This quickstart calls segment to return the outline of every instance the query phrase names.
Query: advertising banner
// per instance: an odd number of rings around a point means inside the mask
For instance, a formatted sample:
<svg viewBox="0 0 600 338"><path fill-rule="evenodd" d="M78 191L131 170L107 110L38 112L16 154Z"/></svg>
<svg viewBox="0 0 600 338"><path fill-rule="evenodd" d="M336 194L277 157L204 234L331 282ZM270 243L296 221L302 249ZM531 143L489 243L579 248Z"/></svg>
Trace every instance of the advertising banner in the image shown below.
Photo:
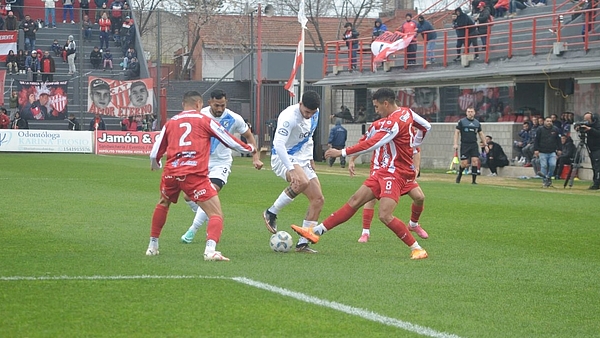
<svg viewBox="0 0 600 338"><path fill-rule="evenodd" d="M68 81L47 82L19 81L18 90L18 100L19 110L21 117L27 120L64 120L67 115L67 95Z"/></svg>
<svg viewBox="0 0 600 338"><path fill-rule="evenodd" d="M153 114L153 104L154 100L153 93L153 79L149 78L129 81L124 81L95 77L90 76L88 79L88 113L97 114L125 118L131 116L140 116L149 114Z"/></svg>
<svg viewBox="0 0 600 338"><path fill-rule="evenodd" d="M98 130L94 138L96 154L127 155L149 155L156 138L161 133L157 132L149 132L109 131Z"/></svg>
<svg viewBox="0 0 600 338"><path fill-rule="evenodd" d="M78 153L93 153L93 148L92 133L88 131L60 131L50 130L0 129L0 152L37 152Z"/></svg>

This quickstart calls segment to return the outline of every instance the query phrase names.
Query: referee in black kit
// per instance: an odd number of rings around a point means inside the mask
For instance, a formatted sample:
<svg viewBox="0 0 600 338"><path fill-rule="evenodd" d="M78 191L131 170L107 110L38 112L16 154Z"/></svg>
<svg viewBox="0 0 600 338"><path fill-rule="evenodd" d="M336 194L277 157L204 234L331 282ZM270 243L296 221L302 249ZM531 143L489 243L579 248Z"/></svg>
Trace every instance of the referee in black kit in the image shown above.
<svg viewBox="0 0 600 338"><path fill-rule="evenodd" d="M463 170L469 166L469 159L471 163L472 184L476 184L476 178L479 173L479 169L480 165L479 161L480 149L477 140L477 136L478 134L485 148L487 148L486 140L479 121L475 119L475 109L471 106L466 109L466 117L458 121L454 135L454 149L458 151L459 134L460 136L460 169L455 183L460 183L463 171Z"/></svg>

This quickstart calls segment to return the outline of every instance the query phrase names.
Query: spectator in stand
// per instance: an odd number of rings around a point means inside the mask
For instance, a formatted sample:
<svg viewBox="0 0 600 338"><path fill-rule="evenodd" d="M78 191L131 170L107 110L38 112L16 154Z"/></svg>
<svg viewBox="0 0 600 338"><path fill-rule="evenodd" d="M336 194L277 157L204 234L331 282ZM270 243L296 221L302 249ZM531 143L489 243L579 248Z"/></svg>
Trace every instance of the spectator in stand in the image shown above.
<svg viewBox="0 0 600 338"><path fill-rule="evenodd" d="M572 125L574 121L574 114L571 112L566 112L562 114L561 121L561 126L560 130L562 135L570 136L571 128Z"/></svg>
<svg viewBox="0 0 600 338"><path fill-rule="evenodd" d="M63 63L67 63L67 50L69 45L69 41L68 38L64 45L62 51L62 55Z"/></svg>
<svg viewBox="0 0 600 338"><path fill-rule="evenodd" d="M96 10L95 11L95 22L99 22L98 21L101 17L101 11L103 7L103 5L108 5L108 0L94 0Z"/></svg>
<svg viewBox="0 0 600 338"><path fill-rule="evenodd" d="M509 0L509 13L508 18L513 18L517 15L516 14L517 9L522 10L526 8L528 8L527 7L524 0Z"/></svg>
<svg viewBox="0 0 600 338"><path fill-rule="evenodd" d="M79 4L82 11L84 17L87 16L89 17L89 9L90 5L89 0L79 0Z"/></svg>
<svg viewBox="0 0 600 338"><path fill-rule="evenodd" d="M100 114L95 114L95 118L90 121L89 127L89 131L103 130L107 130L106 129L105 123Z"/></svg>
<svg viewBox="0 0 600 338"><path fill-rule="evenodd" d="M137 57L137 53L133 47L131 46L127 51L125 54L123 61L123 70L127 70L129 64L134 57Z"/></svg>
<svg viewBox="0 0 600 338"><path fill-rule="evenodd" d="M345 40L348 48L349 53L351 57L351 69L357 69L357 58L358 42L359 32L355 29L353 27L352 23L348 22L343 26L346 30L343 34L343 40Z"/></svg>
<svg viewBox="0 0 600 338"><path fill-rule="evenodd" d="M23 50L19 50L16 57L17 59L18 68L20 73L24 74L27 68L26 65L26 55L24 51Z"/></svg>
<svg viewBox="0 0 600 338"><path fill-rule="evenodd" d="M63 23L67 23L67 12L68 12L70 19L71 24L75 24L74 17L74 11L73 6L74 0L62 0L63 2Z"/></svg>
<svg viewBox="0 0 600 338"><path fill-rule="evenodd" d="M347 130L342 126L342 122L340 118L336 118L335 126L330 130L328 142L328 148L332 148L341 150L345 148L345 146L347 139ZM340 162L341 168L345 168L346 162L346 156L340 156ZM336 157L330 157L328 160L329 167L332 167L336 160Z"/></svg>
<svg viewBox="0 0 600 338"><path fill-rule="evenodd" d="M55 10L56 2L59 0L41 0L44 2L45 12L45 19L44 23L46 28L56 28L56 21L55 14L56 14ZM49 17L51 17L51 21L50 23Z"/></svg>
<svg viewBox="0 0 600 338"><path fill-rule="evenodd" d="M543 178L543 187L550 187L552 183L551 177L555 171L557 155L557 151L561 148L560 134L559 130L553 124L551 117L547 117L544 121L544 124L538 129L534 143L534 156L539 158L541 170L537 174Z"/></svg>
<svg viewBox="0 0 600 338"><path fill-rule="evenodd" d="M477 41L477 30L474 25L474 21L458 7L455 10L455 17L453 21L453 28L455 29L457 36L457 40L456 47L457 57L453 60L457 62L461 60L461 55L462 47L464 46L467 39L467 32L468 34L468 42L465 49L467 54L470 46L473 45L475 49L475 59L478 60L479 59L478 52L479 51Z"/></svg>
<svg viewBox="0 0 600 338"><path fill-rule="evenodd" d="M492 22L491 9L486 5L485 1L480 1L477 6L476 14L477 12L477 17L475 21L478 25L478 31L481 39L482 45L481 51L485 51L487 47L488 27L488 23Z"/></svg>
<svg viewBox="0 0 600 338"><path fill-rule="evenodd" d="M113 57L109 49L106 49L103 56L103 68L104 72L107 68L107 66L109 67L112 72L113 69L113 65L112 60L113 62Z"/></svg>
<svg viewBox="0 0 600 338"><path fill-rule="evenodd" d="M92 35L92 23L90 20L88 15L84 15L83 19L81 22L81 30L82 28L84 37L84 41L91 41Z"/></svg>
<svg viewBox="0 0 600 338"><path fill-rule="evenodd" d="M109 48L109 37L111 26L111 21L112 20L108 19L108 13L103 13L101 18L98 23L99 23L100 37L100 50L101 52L104 47L102 46L107 46L104 48Z"/></svg>
<svg viewBox="0 0 600 338"><path fill-rule="evenodd" d="M51 56L49 51L45 51L43 54L40 65L42 74L42 82L52 82L53 80L53 76L55 72L55 62L53 58Z"/></svg>
<svg viewBox="0 0 600 338"><path fill-rule="evenodd" d="M121 47L121 40L122 40L120 35L120 31L119 29L115 29L113 36L113 39L115 47Z"/></svg>
<svg viewBox="0 0 600 338"><path fill-rule="evenodd" d="M18 92L15 90L13 90L9 99L9 106L11 110L11 119L14 118L14 114L17 110L18 112Z"/></svg>
<svg viewBox="0 0 600 338"><path fill-rule="evenodd" d="M25 65L27 70L27 72L32 74L32 81L37 81L37 75L40 71L40 67L39 60L37 56L37 53L34 49L29 56L26 57Z"/></svg>
<svg viewBox="0 0 600 338"><path fill-rule="evenodd" d="M365 105L360 105L358 109L356 114L355 121L357 123L366 123L366 110L364 106Z"/></svg>
<svg viewBox="0 0 600 338"><path fill-rule="evenodd" d="M559 130L560 131L561 129L562 122L558 119L558 115L554 114L553 113L550 117L552 121L553 126Z"/></svg>
<svg viewBox="0 0 600 338"><path fill-rule="evenodd" d="M8 74L17 74L19 70L17 59L17 56L15 55L13 50L9 50L8 54L6 58L6 62L7 70Z"/></svg>
<svg viewBox="0 0 600 338"><path fill-rule="evenodd" d="M103 56L101 52L99 51L99 47L95 45L91 53L90 54L90 62L92 65L93 69L99 69L102 62Z"/></svg>
<svg viewBox="0 0 600 338"><path fill-rule="evenodd" d="M140 75L140 66L137 57L134 57L128 65L127 72L126 70L125 76L127 80L130 80L139 79Z"/></svg>
<svg viewBox="0 0 600 338"><path fill-rule="evenodd" d="M36 33L39 26L33 21L29 15L25 15L25 20L21 23L20 28L24 31L25 41L25 51L31 51L35 50Z"/></svg>
<svg viewBox="0 0 600 338"><path fill-rule="evenodd" d="M0 107L0 129L9 129L10 125L10 118L7 114L7 111L4 107Z"/></svg>
<svg viewBox="0 0 600 338"><path fill-rule="evenodd" d="M110 10L108 7L108 3L105 3L100 6L102 7L97 7L96 14L96 22L100 22L99 21L106 12L107 18L110 18Z"/></svg>
<svg viewBox="0 0 600 338"><path fill-rule="evenodd" d="M530 130L529 123L523 121L523 126L521 130L518 135L522 140L515 140L512 148L516 151L517 155L514 160L516 165L516 163L526 164L526 158L523 152L523 148L529 144Z"/></svg>
<svg viewBox="0 0 600 338"><path fill-rule="evenodd" d="M68 117L68 130L71 130L76 131L80 130L80 124L78 120L76 119L74 114L72 113L70 113Z"/></svg>
<svg viewBox="0 0 600 338"><path fill-rule="evenodd" d="M504 17L505 13L509 10L509 1L511 0L498 0L494 6L495 10L495 17L498 18Z"/></svg>
<svg viewBox="0 0 600 338"><path fill-rule="evenodd" d="M137 129L138 125L136 119L135 121L134 116L129 116L129 117L121 121L121 130L124 131L137 131Z"/></svg>
<svg viewBox="0 0 600 338"><path fill-rule="evenodd" d="M340 107L340 111L334 114L331 115L332 119L335 118L341 119L345 121L346 122L351 123L355 120L354 119L348 107L347 107L343 105Z"/></svg>
<svg viewBox="0 0 600 338"><path fill-rule="evenodd" d="M18 112L16 112L13 121L11 122L10 129L29 129L28 123L26 119L21 118L20 113Z"/></svg>
<svg viewBox="0 0 600 338"><path fill-rule="evenodd" d="M387 26L384 24L383 24L381 19L379 18L378 17L375 21L373 30L372 35L372 40L374 40L384 32L387 31Z"/></svg>
<svg viewBox="0 0 600 338"><path fill-rule="evenodd" d="M416 64L417 40L417 25L412 19L412 14L408 12L405 16L406 21L404 22L398 30L408 36L412 35L412 38L409 44L406 48L407 54L407 64L412 65Z"/></svg>
<svg viewBox="0 0 600 338"><path fill-rule="evenodd" d="M565 165L569 165L573 162L576 152L576 148L573 141L571 137L566 135L561 135L561 148L559 152L558 150L557 157L557 164L553 176L557 178L560 178L562 170Z"/></svg>
<svg viewBox="0 0 600 338"><path fill-rule="evenodd" d="M130 29L132 20L131 20L130 16L126 16L124 20L120 29L121 38L123 43L124 43Z"/></svg>
<svg viewBox="0 0 600 338"><path fill-rule="evenodd" d="M492 141L492 136L488 135L486 137L486 144L488 145L483 148L486 155L487 161L487 165L491 172L488 176L497 176L497 167L503 167L509 165L508 158L500 145Z"/></svg>
<svg viewBox="0 0 600 338"><path fill-rule="evenodd" d="M437 32L435 32L432 24L428 21L420 14L418 17L417 29L417 33L421 33L423 38L426 43L426 64L430 64L435 62L434 55L437 36Z"/></svg>
<svg viewBox="0 0 600 338"><path fill-rule="evenodd" d="M54 54L55 57L58 57L62 55L62 48L59 43L57 39L54 39L50 49Z"/></svg>
<svg viewBox="0 0 600 338"><path fill-rule="evenodd" d="M17 19L14 15L12 11L9 11L7 16L5 20L5 27L7 31L15 31L19 29L19 23Z"/></svg>
<svg viewBox="0 0 600 338"><path fill-rule="evenodd" d="M533 148L533 144L537 130L539 126L538 121L538 117L534 116L531 121L531 126L529 132L529 140L527 144L522 148L522 153L525 158L525 163L522 165L525 167L531 167L533 166L532 162L534 153Z"/></svg>
<svg viewBox="0 0 600 338"><path fill-rule="evenodd" d="M69 35L68 39L67 52L67 57L69 68L69 74L73 74L76 73L76 69L75 62L77 48L72 35Z"/></svg>
<svg viewBox="0 0 600 338"><path fill-rule="evenodd" d="M122 2L119 0L114 0L111 5L110 8L111 31L114 35L115 30L119 29L121 27L123 19L122 14Z"/></svg>
<svg viewBox="0 0 600 338"><path fill-rule="evenodd" d="M16 15L17 16L19 21L23 20L25 17L23 10L24 4L24 0L11 0L10 2L8 1L6 2L11 4L11 8L15 11Z"/></svg>
<svg viewBox="0 0 600 338"><path fill-rule="evenodd" d="M125 17L130 17L131 15L131 10L127 1L124 1L122 11L122 16Z"/></svg>

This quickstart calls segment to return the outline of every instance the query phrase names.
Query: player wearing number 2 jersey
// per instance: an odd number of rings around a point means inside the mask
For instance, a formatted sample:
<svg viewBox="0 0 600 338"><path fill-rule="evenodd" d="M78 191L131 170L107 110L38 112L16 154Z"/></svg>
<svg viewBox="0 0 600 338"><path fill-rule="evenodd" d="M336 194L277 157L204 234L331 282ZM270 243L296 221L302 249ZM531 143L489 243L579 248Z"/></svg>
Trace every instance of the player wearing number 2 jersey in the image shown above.
<svg viewBox="0 0 600 338"><path fill-rule="evenodd" d="M394 210L403 189L415 179L416 172L413 162L413 112L408 108L397 106L395 102L395 92L388 88L381 88L373 94L373 104L376 110L383 118L375 122L371 137L352 146L341 150L333 149L326 150L325 157L332 157L347 156L375 151L372 161L373 172L346 204L314 228L302 228L292 224L293 230L313 243L317 243L320 236L332 228L349 220L361 206L374 198L380 199L379 219L399 237L405 244L411 248L411 259L422 259L427 258L427 253L416 241L405 224L393 215ZM415 124L418 129L423 126Z"/></svg>
<svg viewBox="0 0 600 338"><path fill-rule="evenodd" d="M201 113L220 123L226 131L232 134L238 133L246 138L249 144L257 148L254 137L250 129L242 117L234 112L226 108L227 100L226 94L223 90L217 89L211 92L211 97L209 101L209 106L202 108ZM231 166L233 161L231 149L227 147L216 138L212 137L210 145L210 154L208 166L209 172L208 176L215 189L219 192L225 185L231 172ZM195 213L194 220L186 233L181 238L182 243L191 243L197 232L204 222L208 220L207 214L186 196L186 201ZM253 166L258 170L262 169L263 165L258 153L254 153L253 158Z"/></svg>
<svg viewBox="0 0 600 338"><path fill-rule="evenodd" d="M223 229L223 218L220 203L216 189L212 186L208 176L208 165L211 137L215 137L229 147L244 153L255 153L255 148L242 142L229 133L219 124L210 118L199 113L202 106L202 97L198 92L192 91L184 94L183 101L183 111L174 117L166 123L152 148L150 156L152 170L156 170L161 168L160 158L166 154L166 160L160 185L161 195L152 218L151 236L146 255L158 255L158 239L166 220L170 204L177 203L180 192L183 191L189 198L197 203L208 215L207 238L204 256L205 260L215 261L230 260L215 250Z"/></svg>

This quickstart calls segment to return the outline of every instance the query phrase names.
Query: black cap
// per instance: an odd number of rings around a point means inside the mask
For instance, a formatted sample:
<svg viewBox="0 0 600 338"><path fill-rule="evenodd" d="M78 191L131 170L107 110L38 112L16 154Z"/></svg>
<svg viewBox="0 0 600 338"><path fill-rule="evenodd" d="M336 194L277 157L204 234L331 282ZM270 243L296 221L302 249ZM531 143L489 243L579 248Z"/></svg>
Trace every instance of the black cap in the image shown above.
<svg viewBox="0 0 600 338"><path fill-rule="evenodd" d="M109 84L105 81L101 79L96 79L91 82L91 88L94 89L110 89L110 88Z"/></svg>

